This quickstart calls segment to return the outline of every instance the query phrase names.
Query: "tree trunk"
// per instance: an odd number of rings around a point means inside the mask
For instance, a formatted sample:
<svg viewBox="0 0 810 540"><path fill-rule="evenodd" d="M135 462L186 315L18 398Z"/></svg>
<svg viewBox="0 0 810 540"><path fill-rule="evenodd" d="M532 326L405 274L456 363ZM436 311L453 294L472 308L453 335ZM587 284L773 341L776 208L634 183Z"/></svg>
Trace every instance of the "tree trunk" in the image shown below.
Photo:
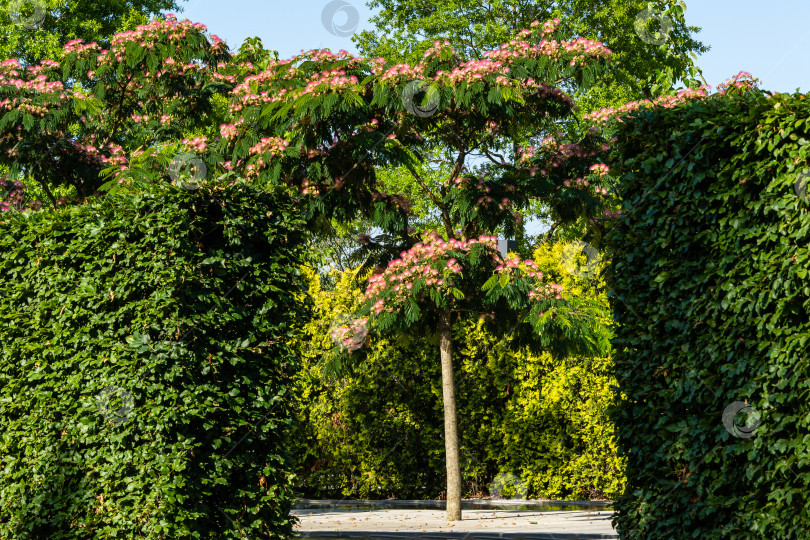
<svg viewBox="0 0 810 540"><path fill-rule="evenodd" d="M461 480L459 458L459 449L457 429L457 419L452 358L453 347L452 349L451 315L449 310L443 310L439 316L439 330L442 376L443 405L447 479L446 500L447 519L450 521L461 520Z"/></svg>

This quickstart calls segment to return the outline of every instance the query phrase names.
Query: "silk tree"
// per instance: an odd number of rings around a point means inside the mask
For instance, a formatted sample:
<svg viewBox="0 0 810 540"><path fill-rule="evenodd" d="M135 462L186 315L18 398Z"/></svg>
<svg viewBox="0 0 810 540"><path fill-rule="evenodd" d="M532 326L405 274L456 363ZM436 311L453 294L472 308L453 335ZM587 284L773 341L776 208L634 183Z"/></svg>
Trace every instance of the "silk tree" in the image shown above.
<svg viewBox="0 0 810 540"><path fill-rule="evenodd" d="M524 211L536 200L547 204L561 221L596 216L607 191L607 169L597 158L609 148L594 130L577 142L560 141L559 123L572 115L572 98L546 82L563 79L581 87L593 83L610 53L602 44L581 38L568 42L558 39L555 21L536 23L480 60L467 60L446 43L436 42L415 65L354 57L347 52L309 51L289 60L271 60L259 69L236 62L229 74L236 84L230 102L231 119L221 127L222 137L217 157L237 180L297 192L312 221L365 219L383 234L358 239L373 271L363 303L362 316L339 332L344 354L355 361L363 356L363 342L383 333L430 332L438 336L442 378L447 474L447 518L461 519L461 486L453 374L453 324L465 317L486 317L493 331L514 334L511 343L564 355L598 354L607 348L606 331L599 326L596 308L566 298L561 286L543 281L542 269L517 257L503 258L494 246L496 231L509 234L521 227ZM409 198L389 191L378 173L391 167L405 167L432 205L442 230L416 234ZM439 151L453 159L440 183L428 183L422 175L424 156Z"/></svg>

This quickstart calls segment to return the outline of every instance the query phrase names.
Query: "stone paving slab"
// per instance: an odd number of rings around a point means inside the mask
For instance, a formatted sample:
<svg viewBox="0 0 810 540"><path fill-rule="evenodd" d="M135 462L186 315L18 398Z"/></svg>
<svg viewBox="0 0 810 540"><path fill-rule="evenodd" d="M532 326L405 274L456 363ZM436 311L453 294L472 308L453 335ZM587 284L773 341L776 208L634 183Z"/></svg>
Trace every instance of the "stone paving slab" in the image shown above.
<svg viewBox="0 0 810 540"><path fill-rule="evenodd" d="M381 540L390 539L416 539L431 540L463 538L467 540L502 539L590 540L619 538L611 525L612 511L555 511L475 509L463 510L461 521L447 522L444 510L394 510L340 511L332 508L293 510L293 514L299 517L300 523L296 530L300 538L357 538Z"/></svg>

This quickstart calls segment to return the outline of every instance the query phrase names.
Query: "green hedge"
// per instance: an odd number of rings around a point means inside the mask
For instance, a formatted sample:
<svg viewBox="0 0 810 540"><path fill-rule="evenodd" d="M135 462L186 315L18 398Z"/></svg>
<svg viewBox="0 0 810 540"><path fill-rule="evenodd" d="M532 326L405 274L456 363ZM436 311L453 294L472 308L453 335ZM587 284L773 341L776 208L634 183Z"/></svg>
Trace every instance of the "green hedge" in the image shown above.
<svg viewBox="0 0 810 540"><path fill-rule="evenodd" d="M112 198L62 210L0 215L0 537L20 539L173 538L284 538L292 531L290 457L287 450L290 420L288 385L298 362L287 346L292 335L291 324L302 315L303 304L296 298L303 247L302 223L287 199L241 187L212 191L167 190L125 198Z"/></svg>
<svg viewBox="0 0 810 540"><path fill-rule="evenodd" d="M810 527L810 392L810 207L800 187L810 149L810 103L804 95L775 95L732 88L729 93L672 108L648 110L630 114L617 127L614 169L621 171L618 187L624 214L607 236L612 262L608 276L618 330L614 343L617 380L626 397L616 412L620 449L628 461L628 488L617 504L616 529L623 538L806 538ZM723 411L735 401L752 405L735 416L734 436L723 424ZM750 437L740 430L758 425Z"/></svg>

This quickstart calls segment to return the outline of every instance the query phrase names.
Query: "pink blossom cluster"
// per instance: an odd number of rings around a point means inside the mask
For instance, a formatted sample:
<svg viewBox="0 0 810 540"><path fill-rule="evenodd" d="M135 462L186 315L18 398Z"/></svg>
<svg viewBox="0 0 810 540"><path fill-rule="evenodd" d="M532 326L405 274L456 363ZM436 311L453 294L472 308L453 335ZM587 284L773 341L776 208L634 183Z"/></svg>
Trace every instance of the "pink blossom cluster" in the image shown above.
<svg viewBox="0 0 810 540"><path fill-rule="evenodd" d="M19 70L22 69L19 63L16 59L11 59L0 62L0 77L4 78L15 78L19 77Z"/></svg>
<svg viewBox="0 0 810 540"><path fill-rule="evenodd" d="M423 57L426 59L434 57L440 57L443 52L447 50L452 54L458 53L451 47L451 43L447 40L442 41L440 40L436 40L431 47L430 47L424 52Z"/></svg>
<svg viewBox="0 0 810 540"><path fill-rule="evenodd" d="M6 69L0 70L0 88L10 86L21 91L31 91L43 94L52 94L57 95L64 100L64 87L60 81L49 81L47 76L38 72L34 69L28 70L27 76L34 75L33 78L19 78L19 73L7 61L2 64L6 64Z"/></svg>
<svg viewBox="0 0 810 540"><path fill-rule="evenodd" d="M116 166L123 170L128 162L125 156L123 148L119 145L112 143L108 143L100 148L93 145L94 144L71 141L70 143L77 153L79 160L89 164L111 166Z"/></svg>
<svg viewBox="0 0 810 540"><path fill-rule="evenodd" d="M536 89L537 94L543 97L555 99L563 102L575 109L575 104L573 98L564 93L563 91L558 88L553 87L543 82L536 83L533 79L529 79L523 84L527 88L532 88Z"/></svg>
<svg viewBox="0 0 810 540"><path fill-rule="evenodd" d="M535 153L538 148L537 146L531 146L526 148L520 147L517 149L518 153L517 158L517 163L524 163L529 161L533 158Z"/></svg>
<svg viewBox="0 0 810 540"><path fill-rule="evenodd" d="M495 50L484 53L485 58L481 60L472 60L464 63L449 72L440 71L430 78L425 76L426 60L441 55L446 49L455 54L447 41L437 41L425 53L425 58L415 66L400 63L386 68L381 64L375 64L372 68L372 73L379 75L379 80L383 82L394 79L401 80L421 79L426 81L453 84L478 81L489 75L495 75L495 82L500 85L513 87L522 86L530 88L534 87L551 97L556 97L573 105L573 100L558 89L533 80L521 81L510 79L507 75L510 71L508 64L520 58L536 58L540 56L555 58L564 53L575 53L583 57L575 57L575 63L584 63L589 58L604 57L610 54L610 50L606 48L600 43L582 38L569 42L542 41L537 45L533 45L521 39L532 34L536 30L524 30L514 39ZM541 36L556 29L558 22L550 21L543 26ZM535 28L541 24L536 21L531 25Z"/></svg>
<svg viewBox="0 0 810 540"><path fill-rule="evenodd" d="M303 146L301 149L301 155L306 157L310 159L316 158L318 156L327 154L324 150L316 148L305 149Z"/></svg>
<svg viewBox="0 0 810 540"><path fill-rule="evenodd" d="M7 99L0 102L0 109L10 110L15 109L20 112L29 114L33 116L42 117L46 116L49 110L48 107L31 103L30 100L24 99L18 99L16 104L10 100Z"/></svg>
<svg viewBox="0 0 810 540"><path fill-rule="evenodd" d="M301 185L301 194L306 195L311 195L316 196L320 194L320 191L315 183L310 182L308 178L303 178Z"/></svg>
<svg viewBox="0 0 810 540"><path fill-rule="evenodd" d="M454 185L462 188L471 186L474 180L476 183L476 190L486 193L477 199L477 204L480 205L493 203L495 200L491 195L485 195L491 192L491 187L484 184L485 179L482 177L475 178L471 177L458 177L453 180ZM508 209L512 207L514 203L509 197L502 197L497 207L502 210ZM516 186L512 184L503 184L503 190L510 192L516 192Z"/></svg>
<svg viewBox="0 0 810 540"><path fill-rule="evenodd" d="M70 54L76 53L80 54L86 51L92 50L96 50L100 49L98 43L94 42L88 43L90 44L85 44L82 39L75 39L66 43L63 48L62 55L66 56ZM104 50L102 54L104 54L108 51Z"/></svg>
<svg viewBox="0 0 810 540"><path fill-rule="evenodd" d="M596 174L601 177L606 176L610 170L609 166L603 163L599 163L593 165L588 168Z"/></svg>
<svg viewBox="0 0 810 540"><path fill-rule="evenodd" d="M292 60L271 61L263 71L245 76L242 82L234 87L231 93L236 99L232 107L233 112L238 112L249 106L266 104L287 99L288 90L284 88L277 89L271 94L266 90L257 93L253 91L253 86L260 87L285 81L294 78L296 74ZM241 67L250 69L252 65L247 63Z"/></svg>
<svg viewBox="0 0 810 540"><path fill-rule="evenodd" d="M309 94L315 96L327 94L330 90L339 90L358 85L357 77L353 75L347 76L345 70L333 69L312 75L305 88L296 93L296 95L305 95Z"/></svg>
<svg viewBox="0 0 810 540"><path fill-rule="evenodd" d="M568 179L564 180L563 185L566 187L590 187L590 182L582 177L574 179ZM593 191L598 195L607 195L608 189L600 186L594 186Z"/></svg>
<svg viewBox="0 0 810 540"><path fill-rule="evenodd" d="M556 283L544 284L540 284L528 292L528 298L534 301L538 301L551 298L558 299L563 299L562 294L564 291L564 287Z"/></svg>
<svg viewBox="0 0 810 540"><path fill-rule="evenodd" d="M434 77L435 81L446 81L451 84L457 84L462 81L471 82L481 80L487 75L505 73L509 73L509 68L504 66L503 62L493 60L487 58L480 60L475 60L464 63L450 72L438 71Z"/></svg>
<svg viewBox="0 0 810 540"><path fill-rule="evenodd" d="M283 156L290 143L284 139L277 137L264 137L258 143L249 149L249 155L257 155L258 159L253 163L246 165L246 177L253 177L258 176L258 171L264 167L267 163L265 160L269 153L269 159Z"/></svg>
<svg viewBox="0 0 810 540"><path fill-rule="evenodd" d="M553 18L552 20L542 23L542 27L540 31L540 35L544 35L552 33L556 30L560 22L560 18ZM530 27L533 29L541 25L540 21L535 20L531 23ZM531 30L523 30L520 34L528 35L524 33L531 33Z"/></svg>
<svg viewBox="0 0 810 540"><path fill-rule="evenodd" d="M3 191L7 192L4 198L0 198L0 212L10 211L13 208L20 208L24 197L23 183L18 181L10 182L8 175L6 175L0 178L0 195Z"/></svg>
<svg viewBox="0 0 810 540"><path fill-rule="evenodd" d="M543 139L541 143L541 147L555 153L551 163L551 167L558 167L565 161L573 157L583 159L595 156L601 151L607 151L610 147L607 143L600 147L590 150L586 150L580 143L562 144L556 140L552 135Z"/></svg>
<svg viewBox="0 0 810 540"><path fill-rule="evenodd" d="M231 124L222 124L220 127L220 132L223 138L227 140L235 138L238 136L239 130L235 125Z"/></svg>
<svg viewBox="0 0 810 540"><path fill-rule="evenodd" d="M357 85L356 75L346 75L346 69L359 69L364 58L353 56L344 49L335 54L330 51L318 49L304 52L291 59L270 62L266 69L261 72L246 75L241 83L234 88L232 95L238 98L231 108L236 112L241 111L244 107L265 104L292 99L304 94L323 95L331 87L337 90ZM300 76L300 71L295 67L306 61L318 62L325 68L329 67L309 76L307 87L301 88L289 84L287 88L277 88L278 84ZM271 91L256 92L252 89L265 86L277 86ZM340 62L342 67L338 68L328 65ZM240 67L251 67L250 62Z"/></svg>
<svg viewBox="0 0 810 540"><path fill-rule="evenodd" d="M331 62L344 61L349 60L349 67L358 67L360 63L364 60L363 57L353 55L349 52L342 49L336 53L334 53L327 49L314 49L310 51L305 51L296 57L297 61L311 60L317 62L322 62L326 61Z"/></svg>
<svg viewBox="0 0 810 540"><path fill-rule="evenodd" d="M497 49L483 53L486 57L495 60L500 60L507 63L519 57L537 58L543 56L550 58L559 58L564 53L573 53L578 55L571 60L571 65L587 62L586 58L606 58L612 51L599 42L581 37L571 41L561 41L542 39L536 46L524 40L533 34L541 23L535 20L530 26L535 30L523 30L514 38L503 44ZM556 19L544 23L538 35L542 37L555 31L560 19Z"/></svg>
<svg viewBox="0 0 810 540"><path fill-rule="evenodd" d="M564 187L578 186L582 186L586 187L590 186L589 181L584 179L580 177L572 180L567 178L563 183Z"/></svg>
<svg viewBox="0 0 810 540"><path fill-rule="evenodd" d="M498 209L502 210L510 208L514 204L508 197L503 197L498 204ZM487 205L494 202L494 198L488 195L477 198L477 205Z"/></svg>
<svg viewBox="0 0 810 540"><path fill-rule="evenodd" d="M29 66L26 70L33 76L39 75L48 70L52 70L60 68L60 63L48 59L44 59L39 65Z"/></svg>
<svg viewBox="0 0 810 540"><path fill-rule="evenodd" d="M185 148L193 152L201 154L205 152L207 148L208 140L204 135L199 137L195 137L192 139L183 138L182 143L185 147Z"/></svg>
<svg viewBox="0 0 810 540"><path fill-rule="evenodd" d="M404 79L408 80L415 79L425 79L424 66L420 64L413 66L403 63L398 63L386 69L382 66L372 67L372 73L379 75L379 81L384 82L393 79Z"/></svg>
<svg viewBox="0 0 810 540"><path fill-rule="evenodd" d="M211 75L213 80L217 82L223 82L236 85L237 81L237 75L231 75L224 73L220 71L214 71ZM224 64L220 64L220 70Z"/></svg>
<svg viewBox="0 0 810 540"><path fill-rule="evenodd" d="M378 192L376 191L372 193L372 201L377 202L387 202L401 209L407 213L410 213L412 209L412 201L406 197L400 194L391 195L385 192ZM341 181L339 185L336 181L335 187L339 189L342 184Z"/></svg>
<svg viewBox="0 0 810 540"><path fill-rule="evenodd" d="M563 181L563 185L566 187L586 188L591 187L590 181L581 177L573 179L567 179ZM597 164L589 168L601 177L605 174L608 169L606 165L602 164ZM594 193L598 195L608 195L608 189L600 186L593 186L592 188ZM599 172L601 171L606 171L603 173Z"/></svg>
<svg viewBox="0 0 810 540"><path fill-rule="evenodd" d="M282 88L272 95L267 91L263 91L257 94L255 93L251 93L243 94L239 101L232 106L232 111L237 112L241 111L246 107L260 105L264 105L275 102L284 100L287 94L287 90Z"/></svg>
<svg viewBox="0 0 810 540"><path fill-rule="evenodd" d="M374 118L367 122L359 125L353 133L355 135L360 132L372 132L377 130L379 126L379 119Z"/></svg>
<svg viewBox="0 0 810 540"><path fill-rule="evenodd" d="M204 25L186 20L178 21L172 14L165 19L157 19L145 25L141 25L132 31L121 32L112 37L110 50L100 50L97 43L84 44L81 40L72 40L65 45L61 54L65 58L75 54L79 57L94 54L97 65L96 69L92 69L87 72L87 77L91 79L96 76L98 67L112 66L116 63L122 63L127 55L127 46L133 43L137 44L139 48L151 51L157 47L159 42L170 41L175 47L179 41L194 33L204 33L206 29ZM174 77L207 70L207 66L197 62L182 63L169 56L162 64L162 68L153 73L146 73L146 78L156 78L166 75ZM143 88L145 81L136 79L129 82L135 88ZM224 46L224 42L214 35L213 40L213 46Z"/></svg>
<svg viewBox="0 0 810 540"><path fill-rule="evenodd" d="M150 120L149 115L145 114L141 115L137 114L132 114L130 117L136 124L141 122L146 123ZM160 116L159 122L165 125L171 123L173 119L168 115L164 114Z"/></svg>
<svg viewBox="0 0 810 540"><path fill-rule="evenodd" d="M164 60L163 65L168 66L175 69L178 73L182 74L186 74L186 72L190 72L203 70L206 68L201 64L193 62L182 64L170 57ZM123 59L118 58L119 63Z"/></svg>
<svg viewBox="0 0 810 540"><path fill-rule="evenodd" d="M519 275L524 275L529 278L536 278L535 286L529 291L528 296L530 300L537 301L550 298L562 299L563 286L553 283L541 283L543 279L544 275L539 269L536 263L532 259L522 260L516 255L510 254L494 269L497 276L507 275L511 279Z"/></svg>
<svg viewBox="0 0 810 540"><path fill-rule="evenodd" d="M510 64L520 58L560 55L566 53L588 57L603 57L611 52L598 43L581 38L570 42L543 41L539 44L530 44L523 39L532 35L542 37L554 31L560 19L543 24L536 21L532 25L532 29L521 32L518 38L487 54L486 58L465 62L452 69L427 76L426 71L431 59L455 54L448 41L437 41L426 51L423 59L415 65L400 63L389 66L382 57L366 61L343 50L336 54L329 51L317 50L302 53L293 59L273 63L260 73L243 73L245 79L234 88L231 112L235 115L246 107L264 105L275 102L290 102L303 95L323 95L348 88L359 90L358 81L365 69L376 75L375 84L393 83L398 85L418 79L430 84L453 85L490 79L497 85L532 91L574 106L573 99L560 90L541 81L510 78ZM306 61L316 62L317 72L302 74L299 68ZM229 128L226 139L232 140L240 135ZM298 81L304 74L309 79L302 88ZM372 126L362 125L354 133L372 129ZM498 128L494 122L486 128L492 132ZM356 68L359 72L351 72L348 68Z"/></svg>
<svg viewBox="0 0 810 540"><path fill-rule="evenodd" d="M283 156L289 144L289 142L282 138L278 137L266 137L261 139L259 143L250 148L249 153L251 155L263 155L268 153L272 156Z"/></svg>
<svg viewBox="0 0 810 540"><path fill-rule="evenodd" d="M367 327L368 319L366 318L353 319L349 324L333 328L330 334L332 339L340 343L341 346L349 350L350 352L361 348L366 338L368 331Z"/></svg>
<svg viewBox="0 0 810 540"><path fill-rule="evenodd" d="M188 20L177 21L175 14L167 14L166 19L156 19L145 25L139 25L135 30L117 33L111 41L114 50L120 52L124 52L125 48L128 43L137 43L142 46L148 46L148 41L167 38L171 41L179 41L185 38L189 32L198 32L203 33L207 30L206 26L200 23L194 23Z"/></svg>
<svg viewBox="0 0 810 540"><path fill-rule="evenodd" d="M113 59L119 62L123 61L127 45L131 43L136 43L142 48L149 50L154 50L157 41L165 39L176 42L186 38L189 33L194 32L204 33L206 29L205 25L187 20L178 21L173 14L168 14L165 19L156 19L147 24L138 26L135 30L116 33L111 40L112 49L108 50L101 50L97 59L100 64L111 64ZM86 51L90 51L100 49L97 43L84 44L82 39L74 39L65 44L62 54L66 56L76 53L80 54ZM217 36L212 36L213 45L218 46L225 43ZM189 64L184 67L189 68Z"/></svg>
<svg viewBox="0 0 810 540"><path fill-rule="evenodd" d="M660 106L666 108L672 108L686 101L708 97L709 85L703 85L698 89L688 89L679 91L675 96L662 96L653 100L636 101L630 102L616 109L612 108L605 108L585 115L584 118L597 123L604 123L620 115L637 110L645 106Z"/></svg>
<svg viewBox="0 0 810 540"><path fill-rule="evenodd" d="M385 311L392 312L401 310L404 302L410 295L416 280L423 280L427 286L446 293L454 286L453 277L462 272L462 267L454 257L448 257L448 251L467 252L476 244L484 244L497 254L497 238L493 236L483 236L465 241L454 239L444 241L435 230L425 234L422 242L401 253L399 259L390 262L383 272L370 278L368 287L364 295L364 301L376 300L370 309L375 316ZM382 298L382 294L389 291L394 293L386 299Z"/></svg>
<svg viewBox="0 0 810 540"><path fill-rule="evenodd" d="M740 71L738 74L727 80L717 86L718 94L722 95L727 93L730 88L738 88L751 89L756 88L758 83L761 82L759 79L755 78L748 72Z"/></svg>

